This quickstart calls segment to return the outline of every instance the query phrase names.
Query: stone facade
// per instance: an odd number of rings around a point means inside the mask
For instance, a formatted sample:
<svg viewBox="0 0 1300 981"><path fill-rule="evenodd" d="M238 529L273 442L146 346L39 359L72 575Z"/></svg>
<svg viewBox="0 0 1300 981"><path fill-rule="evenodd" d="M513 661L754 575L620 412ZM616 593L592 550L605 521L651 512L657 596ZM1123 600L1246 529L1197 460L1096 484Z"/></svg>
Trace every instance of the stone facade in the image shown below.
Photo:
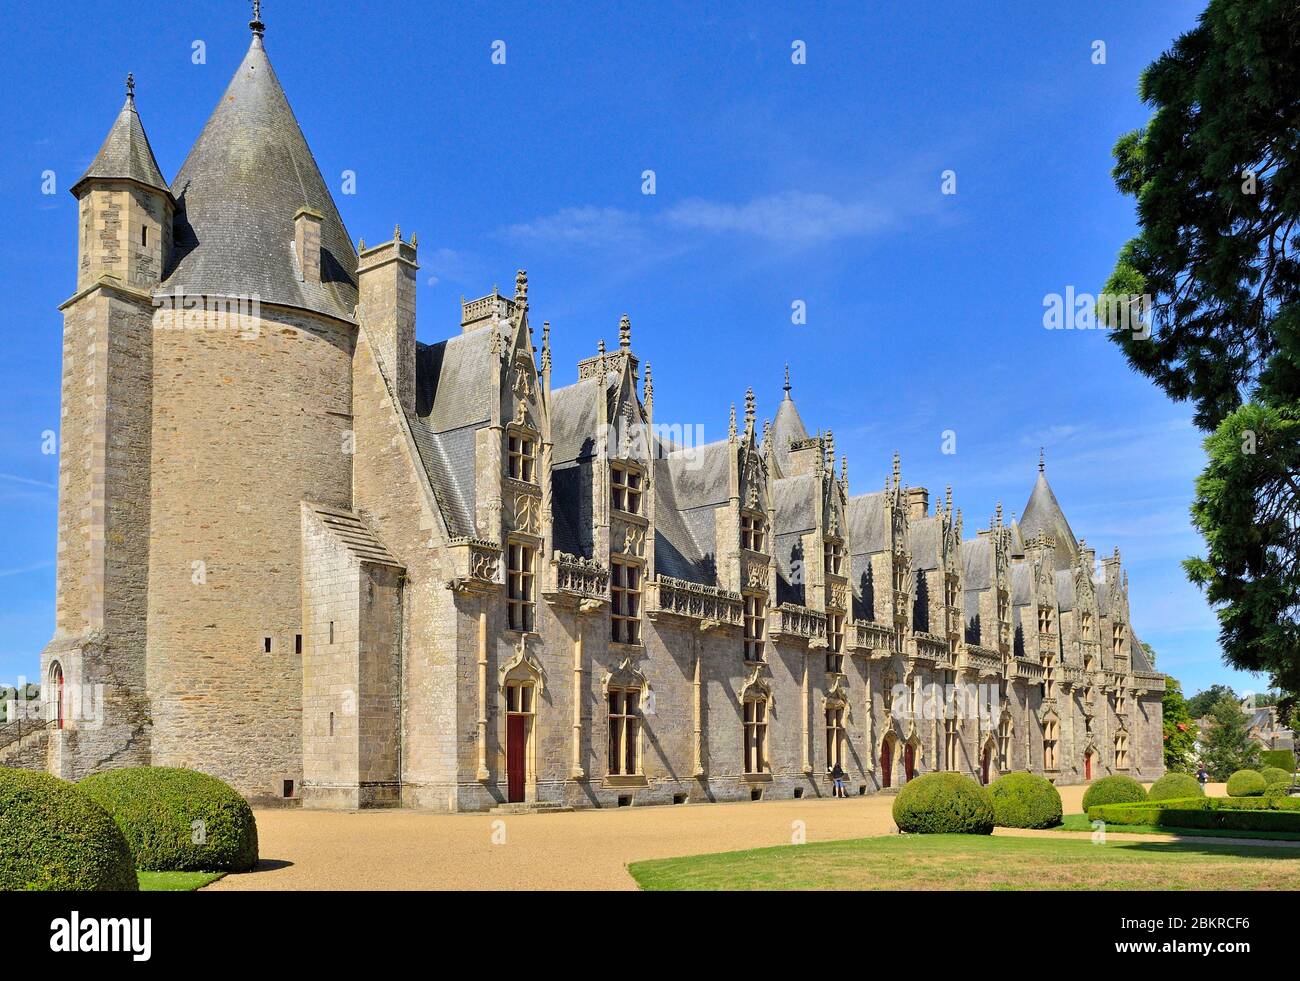
<svg viewBox="0 0 1300 981"><path fill-rule="evenodd" d="M266 57L259 23L247 57L173 185L161 181L131 96L94 164L77 186L81 228L76 294L66 303L57 626L41 665L53 722L40 740L24 739L23 755L67 776L142 762L196 767L230 781L249 797L327 807L405 806L473 811L512 801L594 806L827 795L835 763L854 793L874 793L936 768L984 778L1025 768L1067 784L1121 770L1148 781L1162 774L1161 676L1150 668L1133 631L1119 552L1101 561L1071 532L1042 470L1019 523L996 515L970 539L953 501L904 484L897 456L876 493L853 494L831 433L806 429L787 384L774 419L760 426L752 392L723 440L698 447L655 424L652 371L633 351L629 318L620 321L618 345L581 361L572 384L555 385L548 324L537 348L526 283L461 304L459 332L433 345L415 341L416 237L353 248Z"/></svg>

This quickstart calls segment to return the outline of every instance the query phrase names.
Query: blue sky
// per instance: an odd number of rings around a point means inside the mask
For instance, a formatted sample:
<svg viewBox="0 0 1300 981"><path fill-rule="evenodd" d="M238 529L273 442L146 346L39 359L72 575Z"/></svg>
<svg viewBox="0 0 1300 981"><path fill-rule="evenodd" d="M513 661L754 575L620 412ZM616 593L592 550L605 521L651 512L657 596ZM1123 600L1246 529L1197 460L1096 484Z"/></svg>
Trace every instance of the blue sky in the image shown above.
<svg viewBox="0 0 1300 981"><path fill-rule="evenodd" d="M1260 690L1265 682L1222 666L1213 614L1178 565L1201 546L1186 513L1203 454L1189 414L1128 370L1116 348L1097 331L1048 331L1041 326L1046 294L1098 291L1133 226L1133 209L1109 180L1111 144L1148 115L1135 94L1138 73L1196 18L1201 2L712 4L339 3L266 0L267 49L354 240L415 231L420 243L419 337L427 342L457 331L459 298L511 287L516 268L528 268L533 316L552 321L558 385L568 383L602 336L615 343L620 313L631 315L635 351L655 365L656 422L703 424L708 440L725 434L729 403L754 385L760 419L774 413L787 360L799 409L810 428L832 428L855 494L880 488L895 448L902 453L904 480L939 495L950 482L971 536L1001 499L1007 512L1023 509L1045 444L1049 478L1076 532L1105 554L1117 543L1127 561L1135 629L1189 693L1217 681ZM58 426L62 301L73 292L76 201L66 192L92 158L121 104L126 71L137 76L137 104L165 177L172 179L248 46L248 5L233 0L135 1L128 19L111 3L4 5L0 25L9 35L7 140L0 154L0 245L9 327L0 373L0 507L6 545L0 558L0 681L33 675L53 624L57 458L41 453L42 433ZM956 194L941 194L941 173L956 172ZM791 64L793 41L806 43L806 65ZM56 173L57 194L42 194L42 172ZM341 194L344 171L356 172L356 194ZM793 302L806 304L807 323L791 323ZM644 170L655 171L655 195L642 194ZM505 41L505 65L491 63L495 40ZM1096 40L1106 42L1106 64L1092 63ZM956 453L942 453L945 430L956 433Z"/></svg>

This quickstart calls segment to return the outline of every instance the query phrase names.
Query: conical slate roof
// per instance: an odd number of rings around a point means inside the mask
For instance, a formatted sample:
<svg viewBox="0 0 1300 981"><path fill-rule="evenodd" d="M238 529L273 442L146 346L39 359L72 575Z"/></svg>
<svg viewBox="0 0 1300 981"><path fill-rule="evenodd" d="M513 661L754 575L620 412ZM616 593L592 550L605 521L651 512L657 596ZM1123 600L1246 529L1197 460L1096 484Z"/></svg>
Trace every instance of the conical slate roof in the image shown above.
<svg viewBox="0 0 1300 981"><path fill-rule="evenodd" d="M1019 531L1023 541L1028 541L1043 531L1054 540L1056 546L1054 564L1057 570L1073 568L1077 562L1077 541L1047 480L1044 471L1040 469L1036 482L1019 522Z"/></svg>
<svg viewBox="0 0 1300 981"><path fill-rule="evenodd" d="M782 471L789 472L790 442L808 439L808 433L793 401L790 395L790 387L787 373L784 397L781 402L772 424L770 436L774 441L775 454Z"/></svg>
<svg viewBox="0 0 1300 981"><path fill-rule="evenodd" d="M303 308L339 318L352 318L357 301L356 276L357 257L332 198L264 50L261 36L256 34L246 55L171 186L177 202L173 265L164 287L194 294L257 296L258 300ZM291 248L294 238L294 216L304 207L322 215L320 284L299 281Z"/></svg>
<svg viewBox="0 0 1300 981"><path fill-rule="evenodd" d="M96 178L113 179L127 179L164 192L168 190L136 109L132 95L128 95L121 110L97 154L88 169L71 189L74 196L85 181Z"/></svg>

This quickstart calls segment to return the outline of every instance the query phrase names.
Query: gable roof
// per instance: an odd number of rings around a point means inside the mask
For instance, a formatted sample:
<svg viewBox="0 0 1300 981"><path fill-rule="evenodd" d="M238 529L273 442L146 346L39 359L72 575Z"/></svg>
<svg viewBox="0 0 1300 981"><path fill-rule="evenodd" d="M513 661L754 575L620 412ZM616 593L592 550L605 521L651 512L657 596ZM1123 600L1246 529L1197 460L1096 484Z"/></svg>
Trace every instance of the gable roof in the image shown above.
<svg viewBox="0 0 1300 981"><path fill-rule="evenodd" d="M92 179L127 179L170 195L170 191L162 175L135 106L133 97L129 95L108 133L96 156L86 171L71 189L71 193L76 194L83 183Z"/></svg>
<svg viewBox="0 0 1300 981"><path fill-rule="evenodd" d="M263 48L261 36L255 36L243 60L178 173L171 189L176 202L173 263L164 286L193 294L258 297L261 302L283 304L351 321L357 302L356 272L357 256L333 200ZM322 215L320 237L321 283L299 281L292 252L295 214L304 207Z"/></svg>

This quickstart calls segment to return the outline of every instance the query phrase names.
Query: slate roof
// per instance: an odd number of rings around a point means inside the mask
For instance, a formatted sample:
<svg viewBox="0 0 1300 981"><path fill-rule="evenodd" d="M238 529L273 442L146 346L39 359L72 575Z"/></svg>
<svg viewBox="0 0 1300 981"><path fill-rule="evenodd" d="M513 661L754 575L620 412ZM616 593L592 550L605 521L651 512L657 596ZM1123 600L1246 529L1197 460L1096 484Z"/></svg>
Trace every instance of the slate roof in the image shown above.
<svg viewBox="0 0 1300 981"><path fill-rule="evenodd" d="M352 319L357 301L356 275L357 257L339 213L257 35L170 188L176 202L173 264L164 281L164 289L214 295L257 296L261 302L289 305L342 319ZM321 214L321 283L302 283L297 277L292 249L295 215L303 206Z"/></svg>
<svg viewBox="0 0 1300 981"><path fill-rule="evenodd" d="M1078 555L1078 543L1048 482L1044 473L1041 469L1019 522L1019 530L1022 540L1028 541L1042 531L1050 536L1056 544L1054 562L1056 570L1070 569L1077 565Z"/></svg>
<svg viewBox="0 0 1300 981"><path fill-rule="evenodd" d="M846 520L850 555L856 558L886 551L889 546L889 509L885 492L881 491L849 498L847 503Z"/></svg>
<svg viewBox="0 0 1300 981"><path fill-rule="evenodd" d="M931 515L909 523L908 529L910 538L911 566L912 570L930 570L939 568L941 564L942 520L938 515Z"/></svg>
<svg viewBox="0 0 1300 981"><path fill-rule="evenodd" d="M992 541L989 535L983 535L973 539L964 540L962 544L963 576L963 586L968 591L980 591L992 588L994 584L994 573L992 551Z"/></svg>
<svg viewBox="0 0 1300 981"><path fill-rule="evenodd" d="M1010 571L1011 577L1011 601L1013 606L1025 606L1031 603L1032 596L1033 570L1027 563L1013 564Z"/></svg>
<svg viewBox="0 0 1300 981"><path fill-rule="evenodd" d="M1062 612L1072 611L1075 607L1076 596L1073 573L1069 570L1060 570L1055 573L1058 609Z"/></svg>
<svg viewBox="0 0 1300 981"><path fill-rule="evenodd" d="M654 467L656 480L655 547L656 572L703 585L716 585L716 562L713 526L715 507L703 505L689 511L682 511L674 478L674 468L683 464L680 459L676 461L671 458L655 460ZM707 530L707 538L699 535Z"/></svg>
<svg viewBox="0 0 1300 981"><path fill-rule="evenodd" d="M75 195L85 181L96 178L128 179L171 195L170 191L161 173L135 106L134 100L129 94L124 104L92 163L70 191Z"/></svg>
<svg viewBox="0 0 1300 981"><path fill-rule="evenodd" d="M800 440L808 438L808 433L787 388L786 395L779 405L771 430L771 435L774 440L775 455L782 473L788 473L790 469L790 444L792 440Z"/></svg>

